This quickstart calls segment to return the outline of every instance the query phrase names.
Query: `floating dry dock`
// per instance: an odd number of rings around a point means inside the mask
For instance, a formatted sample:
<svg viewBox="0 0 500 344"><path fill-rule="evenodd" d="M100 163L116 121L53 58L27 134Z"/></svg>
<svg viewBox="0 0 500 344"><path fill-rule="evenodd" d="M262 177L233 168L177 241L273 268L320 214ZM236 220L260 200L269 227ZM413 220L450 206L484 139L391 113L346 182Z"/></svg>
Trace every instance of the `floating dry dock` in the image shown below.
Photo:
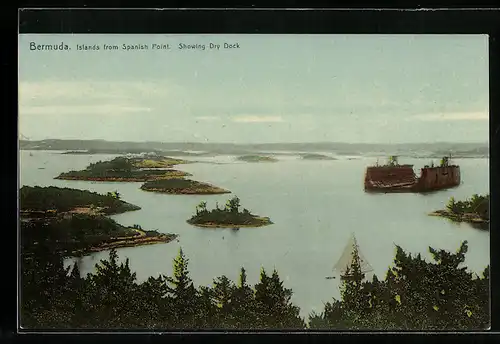
<svg viewBox="0 0 500 344"><path fill-rule="evenodd" d="M413 165L398 165L396 157L391 157L387 165L368 166L366 170L364 186L365 191L374 192L424 192L456 187L461 183L460 170L460 166L449 164L449 157L444 157L441 161L441 165L437 166L426 166L421 168L420 177L417 177L413 169Z"/></svg>

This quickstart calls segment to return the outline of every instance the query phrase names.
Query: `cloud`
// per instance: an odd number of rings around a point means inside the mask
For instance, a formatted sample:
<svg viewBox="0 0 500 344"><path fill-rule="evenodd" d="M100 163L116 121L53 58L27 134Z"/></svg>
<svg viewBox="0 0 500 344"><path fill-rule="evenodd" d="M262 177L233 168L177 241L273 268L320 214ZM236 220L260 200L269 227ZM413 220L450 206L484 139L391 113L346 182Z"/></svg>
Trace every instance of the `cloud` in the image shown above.
<svg viewBox="0 0 500 344"><path fill-rule="evenodd" d="M183 88L164 80L160 82L150 81L139 81L135 82L125 81L83 80L44 80L42 81L19 82L19 110L20 116L33 115L53 115L57 116L72 115L88 115L117 116L132 113L140 114L163 108L165 103L172 103L172 100L177 100L169 108L184 105Z"/></svg>
<svg viewBox="0 0 500 344"><path fill-rule="evenodd" d="M413 120L428 121L485 121L489 120L489 115L487 111L481 112L465 112L447 113L443 113L421 114L409 118Z"/></svg>
<svg viewBox="0 0 500 344"><path fill-rule="evenodd" d="M53 100L59 98L72 98L125 99L131 96L163 96L171 94L177 91L178 87L174 85L150 81L146 82L136 81L138 82L118 81L90 81L84 80L78 81L44 80L46 81L28 82L20 82L19 87L19 91L20 99L27 101L41 98Z"/></svg>
<svg viewBox="0 0 500 344"><path fill-rule="evenodd" d="M198 121L219 121L220 119L220 117L214 116L201 116L194 118Z"/></svg>
<svg viewBox="0 0 500 344"><path fill-rule="evenodd" d="M119 104L98 104L96 105L72 105L64 106L66 105L44 106L20 106L19 113L21 116L26 115L93 115L97 114L102 115L120 115L124 113L134 113L149 112L153 109L146 107L141 107L127 106Z"/></svg>
<svg viewBox="0 0 500 344"><path fill-rule="evenodd" d="M270 123L283 122L283 118L280 116L260 116L250 115L248 116L241 116L233 117L232 121L234 122L243 123Z"/></svg>

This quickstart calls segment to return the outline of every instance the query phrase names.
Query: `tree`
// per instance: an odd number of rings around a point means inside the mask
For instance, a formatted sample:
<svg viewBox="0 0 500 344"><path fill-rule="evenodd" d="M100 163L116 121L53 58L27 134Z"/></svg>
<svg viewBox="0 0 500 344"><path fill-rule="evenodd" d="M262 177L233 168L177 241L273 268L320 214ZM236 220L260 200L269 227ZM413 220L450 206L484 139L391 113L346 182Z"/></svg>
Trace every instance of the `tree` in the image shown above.
<svg viewBox="0 0 500 344"><path fill-rule="evenodd" d="M452 195L449 200L447 204L446 203L446 208L450 213L457 214L459 210L459 208L457 205L457 203L454 197Z"/></svg>
<svg viewBox="0 0 500 344"><path fill-rule="evenodd" d="M233 213L237 213L239 209L240 205L240 199L236 196L231 199L227 201L226 206L226 210Z"/></svg>
<svg viewBox="0 0 500 344"><path fill-rule="evenodd" d="M290 329L304 328L305 324L299 315L299 308L291 303L292 290L283 287L283 283L280 279L277 271L275 269L270 277L268 276L264 268L262 268L259 282L255 286L255 294L256 310L258 314L258 320L255 326L263 328Z"/></svg>
<svg viewBox="0 0 500 344"><path fill-rule="evenodd" d="M89 287L88 293L90 309L88 311L93 313L93 318L89 319L94 326L107 328L120 328L135 327L140 324L139 320L134 313L136 309L137 295L136 272L131 272L128 257L124 263L118 264L118 256L116 250L112 249L109 254L109 259L100 261L96 266L96 272L88 277Z"/></svg>
<svg viewBox="0 0 500 344"><path fill-rule="evenodd" d="M63 257L60 253L54 251L49 242L44 240L40 240L38 245L29 247L24 247L21 252L21 289L20 293L21 305L20 309L21 317L21 326L29 328L38 328L67 327L73 308L73 298L64 298L70 286L68 276L72 267L64 268Z"/></svg>
<svg viewBox="0 0 500 344"><path fill-rule="evenodd" d="M224 328L231 327L234 319L233 314L233 304L232 304L235 287L234 283L225 276L222 276L214 279L213 283L214 287L211 289L211 300L217 309L218 316L219 322L218 324L220 328Z"/></svg>
<svg viewBox="0 0 500 344"><path fill-rule="evenodd" d="M441 167L445 167L449 166L449 157L446 157L446 156L442 158L440 164Z"/></svg>
<svg viewBox="0 0 500 344"><path fill-rule="evenodd" d="M246 271L242 266L240 273L238 282L232 293L231 301L232 309L232 318L233 322L229 325L233 328L255 328L257 316L256 315L254 292L247 283L247 278Z"/></svg>
<svg viewBox="0 0 500 344"><path fill-rule="evenodd" d="M143 320L143 327L148 328L165 328L169 326L172 318L173 318L168 296L168 290L166 280L163 275L156 277L150 277L139 286L139 292L138 296L141 301L138 312L139 318Z"/></svg>
<svg viewBox="0 0 500 344"><path fill-rule="evenodd" d="M206 201L202 201L197 205L196 209L196 213L197 215L202 214L204 214L208 212L207 209L207 203Z"/></svg>
<svg viewBox="0 0 500 344"><path fill-rule="evenodd" d="M177 256L174 260L173 267L173 277L164 276L168 284L167 289L172 300L175 310L177 319L175 325L179 327L193 327L194 323L193 323L196 310L196 292L191 279L189 276L188 265L189 260L184 254L181 247Z"/></svg>

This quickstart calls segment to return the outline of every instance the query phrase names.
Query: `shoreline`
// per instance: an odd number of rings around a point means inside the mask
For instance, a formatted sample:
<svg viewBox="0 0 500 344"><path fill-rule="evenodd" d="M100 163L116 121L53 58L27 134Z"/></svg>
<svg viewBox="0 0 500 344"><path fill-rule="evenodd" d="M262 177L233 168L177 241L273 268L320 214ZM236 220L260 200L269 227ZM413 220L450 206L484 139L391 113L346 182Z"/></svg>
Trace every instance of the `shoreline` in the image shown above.
<svg viewBox="0 0 500 344"><path fill-rule="evenodd" d="M219 224L211 222L207 223L196 223L189 220L186 221L187 223L196 227L205 228L245 228L262 227L270 225L274 224L273 223L269 218L263 217L256 217L255 219L261 222L257 223L249 224Z"/></svg>
<svg viewBox="0 0 500 344"><path fill-rule="evenodd" d="M92 253L104 251L114 249L120 248L141 246L148 245L164 243L168 243L178 238L178 234L166 234L160 233L159 235L151 236L141 236L137 238L133 237L120 239L119 240L106 243L91 247L86 249L81 252L75 251L71 254L81 254L86 255Z"/></svg>
<svg viewBox="0 0 500 344"><path fill-rule="evenodd" d="M146 237L140 237L138 238L130 237L130 239L122 239L115 241L105 243L83 249L68 251L64 251L64 255L68 258L71 258L87 256L94 253L115 249L130 247L134 247L157 244L163 244L169 243L173 241L178 238L178 234L162 234L154 236Z"/></svg>
<svg viewBox="0 0 500 344"><path fill-rule="evenodd" d="M211 187L206 190L180 189L174 189L154 188L150 188L141 186L140 190L152 192L175 195L208 195L227 194L231 193L231 191L220 188Z"/></svg>
<svg viewBox="0 0 500 344"><path fill-rule="evenodd" d="M66 176L56 176L58 177L54 177L54 179L63 180L86 181L111 182L144 182L148 180L146 177L142 178L135 177L129 178L122 178L112 177L108 178L98 177L86 177Z"/></svg>
<svg viewBox="0 0 500 344"><path fill-rule="evenodd" d="M99 208L93 209L87 206L80 207L76 207L67 211L41 210L26 210L20 209L19 214L20 218L23 218L28 220L32 219L43 218L54 218L68 216L72 216L78 214L82 214L96 216L110 216L122 214L130 211L134 211L141 210L142 208L133 204L122 201L125 203L122 206L116 209L110 209L109 207L103 208Z"/></svg>
<svg viewBox="0 0 500 344"><path fill-rule="evenodd" d="M479 215L471 213L455 214L450 212L446 210L439 210L431 212L427 215L431 216L435 216L447 218L452 220L456 222L465 222L473 224L480 224L484 225L489 224L489 220L484 219L479 216Z"/></svg>
<svg viewBox="0 0 500 344"><path fill-rule="evenodd" d="M87 177L65 176L60 176L54 177L54 179L63 180L84 181L107 182L145 182L153 180L162 179L170 179L181 178L185 176L191 176L188 174L179 174L181 175L161 176L162 175L151 177L133 177L129 178L125 177L108 177L110 178L102 177Z"/></svg>

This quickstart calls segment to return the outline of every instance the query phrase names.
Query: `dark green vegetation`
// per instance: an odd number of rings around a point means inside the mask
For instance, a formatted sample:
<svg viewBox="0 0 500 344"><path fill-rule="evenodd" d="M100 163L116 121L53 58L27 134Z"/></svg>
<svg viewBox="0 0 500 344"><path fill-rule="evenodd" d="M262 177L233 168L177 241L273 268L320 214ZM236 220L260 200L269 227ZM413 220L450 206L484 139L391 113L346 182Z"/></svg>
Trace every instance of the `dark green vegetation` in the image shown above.
<svg viewBox="0 0 500 344"><path fill-rule="evenodd" d="M260 280L252 287L247 283L245 270L241 269L239 280L235 283L224 276L214 279L212 286L195 287L189 275L188 260L181 250L174 263L172 276L151 277L143 283L137 282L135 273L130 270L129 261L118 264L116 251L111 250L109 259L97 263L95 272L81 278L77 264L64 270L62 257L49 248L50 239L40 237L38 246L23 244L21 270L21 326L30 329L70 328L119 329L303 329L326 329L459 330L486 329L489 325L489 266L479 278L460 265L464 262L467 245L465 241L456 253L430 249L435 259L432 263L406 253L398 246L393 266L389 269L385 280L363 281L360 276L359 258L351 265L352 279L343 281L341 299L326 303L323 313L309 315L309 326L299 315L299 308L291 302L292 290L285 288L276 270L270 274L261 269Z"/></svg>
<svg viewBox="0 0 500 344"><path fill-rule="evenodd" d="M320 154L303 154L302 156L301 154L301 158L305 160L337 160L336 158Z"/></svg>
<svg viewBox="0 0 500 344"><path fill-rule="evenodd" d="M230 193L230 191L209 184L187 179L181 178L171 178L167 179L161 179L151 180L144 183L141 187L142 190L149 191L172 194L219 194Z"/></svg>
<svg viewBox="0 0 500 344"><path fill-rule="evenodd" d="M97 264L95 272L82 278L77 264L64 270L61 257L42 245L23 250L22 261L21 322L23 328L91 328L98 329L117 328L126 329L165 328L206 328L304 328L304 322L299 316L299 309L290 302L292 291L285 288L276 271L269 275L262 269L260 282L252 288L246 281L246 274L243 268L237 285L224 276L214 280L214 286L195 288L188 272L188 260L181 251L174 261L172 276L151 277L143 283L136 282L136 274L130 270L128 260L124 263L118 264L116 251L111 250L109 258Z"/></svg>
<svg viewBox="0 0 500 344"><path fill-rule="evenodd" d="M110 215L140 209L136 206L122 201L118 192L110 192L106 195L101 195L93 192L66 188L48 187L35 187L23 186L20 191L21 229L21 235L26 244L37 246L44 237L50 244L53 251L61 252L66 255L79 255L111 248L141 245L172 241L176 236L171 234L162 234L155 231L144 231L139 225L132 228L125 227L104 215Z"/></svg>
<svg viewBox="0 0 500 344"><path fill-rule="evenodd" d="M265 217L259 217L250 213L245 207L242 212L239 211L240 205L240 199L236 196L227 201L225 207L221 209L217 204L215 209L210 210L206 209L207 203L202 201L196 208L196 212L187 222L194 225L202 227L228 227L232 228L237 227L257 227L272 224L269 218Z"/></svg>
<svg viewBox="0 0 500 344"><path fill-rule="evenodd" d="M182 171L166 169L176 164L182 164L188 162L183 160L164 157L132 158L118 157L109 161L100 161L95 163L91 163L85 170L79 171L72 171L60 174L56 179L75 180L102 181L125 182L146 182L141 186L141 190L172 194L217 194L230 193L230 191L205 183L204 183L183 178L187 176L191 174Z"/></svg>
<svg viewBox="0 0 500 344"><path fill-rule="evenodd" d="M169 234L163 234L156 231L144 231L139 226L129 227L125 227L119 224L115 221L105 216L82 214L73 214L48 221L46 220L33 220L21 222L21 237L23 241L23 247L36 247L43 244L54 252L58 252L65 256L78 256L87 254L91 252L106 250L111 248L135 246L148 244L168 242L174 240L177 235Z"/></svg>
<svg viewBox="0 0 500 344"><path fill-rule="evenodd" d="M101 208L100 211L106 214L116 214L128 211L139 210L139 207L121 200L119 193L115 192L104 195L86 190L82 190L49 186L50 187L37 187L23 186L20 190L19 197L19 201L21 213L42 212L46 212L50 210L57 212L66 212L78 208L91 208L96 209Z"/></svg>
<svg viewBox="0 0 500 344"><path fill-rule="evenodd" d="M480 330L488 328L490 323L489 300L489 265L480 276L467 271L463 265L468 248L467 242L463 242L458 251L454 253L428 248L433 257L434 262L425 262L418 253L417 257L406 253L401 247L397 246L394 265L390 267L384 280L379 280L375 275L371 281L362 281L359 257L353 251L353 262L350 269L353 278L343 282L341 290L341 299L326 304L323 313L310 315L310 328L363 329L408 330Z"/></svg>
<svg viewBox="0 0 500 344"><path fill-rule="evenodd" d="M249 155L242 155L244 156L239 156L237 159L241 161L250 162L276 162L279 160L277 159L269 156Z"/></svg>
<svg viewBox="0 0 500 344"><path fill-rule="evenodd" d="M85 170L77 171L71 171L66 173L62 173L55 179L76 180L111 181L146 181L160 178L181 177L189 175L188 173L175 170L154 170L154 168L163 167L171 167L173 163L179 163L183 161L181 160L161 157L156 159L149 158L145 159L139 158L132 158L118 157L109 161L100 161L95 163L91 163ZM142 169L144 166L151 169Z"/></svg>
<svg viewBox="0 0 500 344"><path fill-rule="evenodd" d="M439 210L430 214L432 215L445 217L454 221L463 222L468 222L474 224L484 224L479 228L488 229L489 217L490 198L489 194L482 196L483 195L474 194L471 198L464 201L456 201L454 197L450 198L446 206L446 210Z"/></svg>

